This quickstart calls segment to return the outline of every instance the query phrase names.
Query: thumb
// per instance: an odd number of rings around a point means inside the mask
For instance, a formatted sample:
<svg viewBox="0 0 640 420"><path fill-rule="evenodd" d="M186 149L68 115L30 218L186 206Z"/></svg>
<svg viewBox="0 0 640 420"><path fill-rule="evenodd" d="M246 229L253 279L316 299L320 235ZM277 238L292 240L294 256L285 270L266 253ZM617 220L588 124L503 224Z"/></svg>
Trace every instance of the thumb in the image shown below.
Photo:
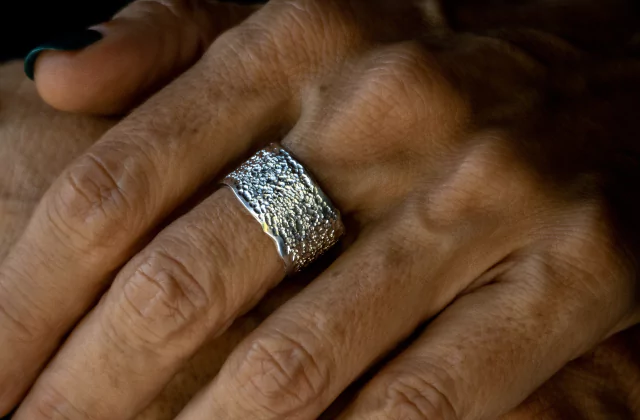
<svg viewBox="0 0 640 420"><path fill-rule="evenodd" d="M35 81L38 92L45 102L60 110L98 114L115 114L124 112L184 71L197 60L219 34L239 23L253 12L257 7L192 0L138 0L125 8L110 21L85 30L72 33L36 48L29 53L25 60L25 73Z"/></svg>

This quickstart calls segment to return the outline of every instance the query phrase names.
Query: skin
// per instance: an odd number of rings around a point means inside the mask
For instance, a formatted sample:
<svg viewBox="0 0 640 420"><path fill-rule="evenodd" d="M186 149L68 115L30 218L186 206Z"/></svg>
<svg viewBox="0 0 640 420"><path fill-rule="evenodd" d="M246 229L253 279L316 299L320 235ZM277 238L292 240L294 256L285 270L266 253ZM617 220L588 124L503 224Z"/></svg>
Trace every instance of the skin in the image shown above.
<svg viewBox="0 0 640 420"><path fill-rule="evenodd" d="M42 102L33 85L22 72L22 63L15 62L0 65L0 95L3 105L0 111L0 159L13 164L0 166L0 262L5 257L28 223L31 213L46 190L53 181L72 160L79 156L117 122L116 118L92 117L85 115L75 115L54 110ZM214 377L233 348L276 308L304 287L304 281L283 283L248 314L244 316L219 338L207 342L189 361L145 410L136 416L136 420L172 420L195 393Z"/></svg>
<svg viewBox="0 0 640 420"><path fill-rule="evenodd" d="M37 202L48 186L69 162L97 140L117 120L67 114L54 111L40 101L33 86L26 79L18 62L0 66L0 95L5 105L0 112L0 157L4 161L17 163L0 167L0 219L3 223L0 227L0 261L8 252L12 244L19 236ZM504 416L503 420L559 420L568 418L603 419L640 417L638 401L640 378L640 331L637 326L615 336L563 369L516 409ZM145 410L136 416L136 420L168 420L174 418L193 395L217 373L229 352L269 314L303 287L306 281L299 279L295 282L286 282L278 287L261 302L258 307L239 320L223 335L207 344L189 361ZM327 413L328 418L340 410L344 403L337 405ZM352 398L353 390L345 398Z"/></svg>
<svg viewBox="0 0 640 420"><path fill-rule="evenodd" d="M638 62L628 59L594 57L549 34L515 31L489 35L448 33L434 23L428 42L414 6L380 2L345 2L274 1L212 45L200 62L110 130L55 181L35 211L33 218L0 267L0 339L9 344L0 358L0 388L7 411L21 397L63 335L92 304L125 261L107 293L77 327L38 378L15 418L130 418L144 408L180 368L206 341L222 332L282 278L282 268L271 243L225 189L215 192L162 230L157 226L198 188L268 140L286 132L283 145L308 166L345 215L350 234L337 259L310 284L268 318L233 351L215 380L185 408L178 418L316 418L357 376L431 318L430 324L376 374L342 416L346 418L492 418L511 410L568 362L611 335L638 322L636 225L632 217L638 205L630 186L637 180L637 129L632 125ZM330 34L317 44L320 31Z"/></svg>
<svg viewBox="0 0 640 420"><path fill-rule="evenodd" d="M3 161L20 163L0 167L0 222L0 262L8 252L13 242L18 239L33 209L48 186L70 161L79 155L118 120L68 114L55 111L41 102L32 86L23 75L21 63L10 63L0 66L0 95L7 106L0 111L0 156ZM501 420L560 420L570 418L601 419L640 417L640 358L640 329L636 327L618 334L564 368L518 407L504 416ZM252 311L237 321L228 331L199 350L145 410L136 416L136 420L169 420L174 418L193 395L214 377L233 348L271 313L304 287L308 280L300 279L281 284ZM342 401L326 413L326 419L339 412L344 405ZM353 397L353 390L343 395L346 401Z"/></svg>

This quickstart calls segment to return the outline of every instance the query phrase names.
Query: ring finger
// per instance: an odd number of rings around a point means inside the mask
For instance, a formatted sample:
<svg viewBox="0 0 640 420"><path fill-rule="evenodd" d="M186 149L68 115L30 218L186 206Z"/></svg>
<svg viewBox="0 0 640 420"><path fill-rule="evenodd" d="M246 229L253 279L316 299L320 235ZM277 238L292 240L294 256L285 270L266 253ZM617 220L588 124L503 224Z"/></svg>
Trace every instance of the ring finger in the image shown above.
<svg viewBox="0 0 640 420"><path fill-rule="evenodd" d="M402 222L390 223L364 234L325 272L300 294L287 303L242 343L230 357L214 382L186 408L179 418L193 420L214 418L237 419L315 418L356 378L382 355L389 351L424 321L438 312L513 245L513 241L488 241L480 230L472 238L449 231L432 231L420 228L408 214L403 214ZM481 236L486 242L480 247Z"/></svg>
<svg viewBox="0 0 640 420"><path fill-rule="evenodd" d="M273 249L254 250L250 245L256 239L229 229L228 224L242 229L249 226L232 214L241 213L236 202L221 206L234 211L219 211L221 197L230 199L228 191L223 190L165 231L120 274L109 294L77 330L37 383L18 414L26 419L38 412L61 412L73 419L89 413L95 418L129 417L142 408L209 334L219 332L279 279L272 262L260 264L263 258L274 258ZM305 368L304 345L296 342L299 333L314 331L314 316L296 308L316 308L315 314L332 313L322 324L327 331L317 331L318 337L337 333L353 319L363 321L344 333L354 344L348 344L333 336L338 344L329 375L336 377L317 404L294 407L278 407L275 411L319 410L369 364L425 319L436 313L472 280L505 252L505 243L481 247L465 234L456 233L454 227L432 230L421 219L420 205L411 207L385 229L380 228L359 240L355 248L303 295L270 324L276 329L287 319L293 319L288 332L274 331L272 337L292 337L284 351L300 355L301 370ZM367 142L369 130L337 113L321 118L303 119L284 141L314 169L331 152L313 153L327 136L349 139L352 146ZM257 338L257 351L248 348L248 361L237 377L253 381L253 370L275 362L273 372L278 373L278 359L269 358L276 340ZM280 398L270 398L262 404L243 406L242 401L260 401L248 387L235 390L227 394L219 401L238 402L240 411L254 407L260 414ZM366 118L372 110L365 95L356 95L357 101L345 104L348 116ZM366 90L371 82L396 74L373 66L372 73L355 87ZM310 383L311 390L291 381L284 392L306 392L310 395L321 388ZM392 130L377 130L381 137L376 144L387 145L398 135ZM356 198L335 194L346 211L352 209ZM380 309L380 305L400 308L401 316L391 317ZM330 197L338 189L334 176L326 179ZM259 380L266 386L281 379L267 376ZM351 176L344 191L352 191L356 176ZM457 258L475 259L476 264L459 264ZM313 121L325 129L323 134L311 127ZM375 346L361 346L375 336ZM326 178L328 170L312 171ZM263 245L274 247L265 235ZM381 203L374 201L368 207L377 208ZM256 224L253 231L264 236ZM378 118L378 126L389 123ZM314 354L322 349L311 349L308 354ZM323 347L326 342L320 339L316 343ZM221 383L230 375L223 373ZM345 305L334 306L341 299Z"/></svg>

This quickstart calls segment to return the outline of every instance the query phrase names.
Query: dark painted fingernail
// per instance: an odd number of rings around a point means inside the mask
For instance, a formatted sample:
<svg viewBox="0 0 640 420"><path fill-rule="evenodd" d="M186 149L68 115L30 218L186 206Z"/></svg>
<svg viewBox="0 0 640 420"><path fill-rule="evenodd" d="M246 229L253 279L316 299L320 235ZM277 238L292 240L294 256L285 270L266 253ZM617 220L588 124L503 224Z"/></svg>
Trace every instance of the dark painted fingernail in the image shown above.
<svg viewBox="0 0 640 420"><path fill-rule="evenodd" d="M0 419L1 420L11 420L13 415L15 412L15 410L13 411L7 415L1 418Z"/></svg>
<svg viewBox="0 0 640 420"><path fill-rule="evenodd" d="M24 63L24 70L27 76L33 81L34 75L35 63L40 53L47 50L66 51L71 51L80 50L102 39L103 35L99 32L91 29L86 29L84 30L68 33L54 40L41 45L30 51L26 57Z"/></svg>

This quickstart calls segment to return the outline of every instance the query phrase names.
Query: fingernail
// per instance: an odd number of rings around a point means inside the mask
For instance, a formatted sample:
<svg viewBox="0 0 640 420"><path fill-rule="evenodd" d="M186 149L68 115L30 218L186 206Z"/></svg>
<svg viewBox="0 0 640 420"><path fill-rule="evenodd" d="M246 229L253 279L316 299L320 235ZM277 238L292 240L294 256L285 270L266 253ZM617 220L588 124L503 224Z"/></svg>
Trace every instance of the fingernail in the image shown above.
<svg viewBox="0 0 640 420"><path fill-rule="evenodd" d="M102 39L103 35L98 31L90 29L87 29L68 33L54 40L41 45L30 51L26 57L24 63L24 70L27 76L33 81L34 75L35 63L40 53L47 50L66 51L71 51L80 50Z"/></svg>

